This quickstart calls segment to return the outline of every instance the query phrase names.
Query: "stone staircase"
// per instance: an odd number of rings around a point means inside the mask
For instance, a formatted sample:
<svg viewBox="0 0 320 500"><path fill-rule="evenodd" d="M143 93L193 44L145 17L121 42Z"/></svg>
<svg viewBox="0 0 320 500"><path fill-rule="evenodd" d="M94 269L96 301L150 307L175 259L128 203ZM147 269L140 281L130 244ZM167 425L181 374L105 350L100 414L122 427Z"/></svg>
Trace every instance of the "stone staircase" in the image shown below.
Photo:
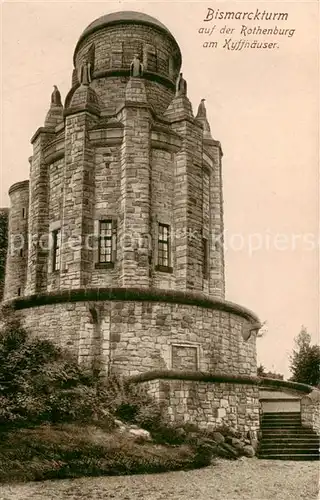
<svg viewBox="0 0 320 500"><path fill-rule="evenodd" d="M319 451L319 436L311 429L302 426L300 412L277 412L273 413L263 413L261 424L262 437L259 447L257 456L261 459L294 460L319 460L320 456Z"/></svg>

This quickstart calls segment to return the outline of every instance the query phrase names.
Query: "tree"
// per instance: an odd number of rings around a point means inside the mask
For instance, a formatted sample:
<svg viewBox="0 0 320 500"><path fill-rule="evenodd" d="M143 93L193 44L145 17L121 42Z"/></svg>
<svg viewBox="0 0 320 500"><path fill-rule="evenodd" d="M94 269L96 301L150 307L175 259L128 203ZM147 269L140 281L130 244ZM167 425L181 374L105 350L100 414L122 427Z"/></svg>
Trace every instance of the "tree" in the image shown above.
<svg viewBox="0 0 320 500"><path fill-rule="evenodd" d="M295 339L295 347L290 358L290 369L293 375L290 380L297 382L304 383L314 386L320 386L320 346L316 345L311 345L311 337L306 328L302 325L301 331Z"/></svg>
<svg viewBox="0 0 320 500"><path fill-rule="evenodd" d="M260 377L265 377L266 375L265 368L261 363L257 368L257 376Z"/></svg>
<svg viewBox="0 0 320 500"><path fill-rule="evenodd" d="M276 379L281 380L284 378L282 374L280 374L270 371L267 372L265 368L261 363L257 368L257 376L259 377Z"/></svg>

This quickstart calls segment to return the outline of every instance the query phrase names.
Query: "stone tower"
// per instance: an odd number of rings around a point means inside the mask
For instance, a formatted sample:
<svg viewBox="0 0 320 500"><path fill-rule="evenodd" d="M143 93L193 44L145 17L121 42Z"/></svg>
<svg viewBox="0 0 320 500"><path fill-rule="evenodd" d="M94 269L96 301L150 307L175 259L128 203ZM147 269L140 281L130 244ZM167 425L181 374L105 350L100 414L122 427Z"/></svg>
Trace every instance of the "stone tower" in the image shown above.
<svg viewBox="0 0 320 500"><path fill-rule="evenodd" d="M222 152L220 143L212 137L203 98L195 117L187 94L187 84L181 72L181 54L178 44L168 29L157 20L145 14L126 11L103 16L89 25L80 37L75 49L71 88L63 106L58 88L54 89L45 122L32 137L33 154L30 160L30 180L17 183L10 188L9 247L7 262L4 300L13 305L30 331L45 335L74 352L82 363L91 364L103 371L129 375L154 370L170 370L206 371L238 375L256 375L255 333L260 327L257 317L247 309L225 300L223 234L223 211L221 166Z"/></svg>

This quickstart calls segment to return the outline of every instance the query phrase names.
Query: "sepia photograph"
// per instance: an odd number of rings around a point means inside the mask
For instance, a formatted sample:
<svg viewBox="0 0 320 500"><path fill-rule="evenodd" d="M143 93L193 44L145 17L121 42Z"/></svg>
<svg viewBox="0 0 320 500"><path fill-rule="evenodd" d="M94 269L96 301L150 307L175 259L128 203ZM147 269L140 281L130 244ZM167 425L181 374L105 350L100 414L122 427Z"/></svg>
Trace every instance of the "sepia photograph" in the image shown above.
<svg viewBox="0 0 320 500"><path fill-rule="evenodd" d="M31 1L19 2L9 0L1 2L0 327L0 500L109 500L315 500L319 498L320 419L319 108L319 1L192 1Z"/></svg>

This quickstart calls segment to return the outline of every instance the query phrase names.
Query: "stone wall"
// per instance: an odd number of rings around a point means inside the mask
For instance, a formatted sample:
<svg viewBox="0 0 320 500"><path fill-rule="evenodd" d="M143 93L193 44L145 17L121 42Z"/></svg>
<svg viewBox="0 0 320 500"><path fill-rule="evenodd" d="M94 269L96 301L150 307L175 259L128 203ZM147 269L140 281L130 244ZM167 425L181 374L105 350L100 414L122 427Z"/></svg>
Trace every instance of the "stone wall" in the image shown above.
<svg viewBox="0 0 320 500"><path fill-rule="evenodd" d="M256 437L260 426L259 419L259 387L239 384L217 383L187 380L165 380L157 379L141 383L155 399L165 407L172 421L178 423L190 422L197 425L201 428L213 429L219 426L224 425L231 427L245 435L249 431L254 432Z"/></svg>
<svg viewBox="0 0 320 500"><path fill-rule="evenodd" d="M301 420L303 426L312 428L316 432L320 435L320 392L318 389L314 389L311 393L303 397L300 404L301 410Z"/></svg>
<svg viewBox="0 0 320 500"><path fill-rule="evenodd" d="M12 186L9 192L11 205L9 214L8 235L8 250L6 262L6 279L4 291L4 300L16 296L23 295L26 283L27 271L28 243L28 227L29 205L29 181L22 181Z"/></svg>
<svg viewBox="0 0 320 500"><path fill-rule="evenodd" d="M151 302L147 301L148 291L144 295L140 292L140 300L125 301L115 300L84 301L55 303L24 309L19 311L25 325L33 334L47 337L71 349L81 362L89 363L93 361L92 351L100 360L102 369L112 368L113 373L124 375L132 375L153 370L174 369L183 369L187 363L189 370L197 370L214 373L256 376L256 367L255 334L245 341L241 333L251 322L236 313L198 306L165 302Z"/></svg>

